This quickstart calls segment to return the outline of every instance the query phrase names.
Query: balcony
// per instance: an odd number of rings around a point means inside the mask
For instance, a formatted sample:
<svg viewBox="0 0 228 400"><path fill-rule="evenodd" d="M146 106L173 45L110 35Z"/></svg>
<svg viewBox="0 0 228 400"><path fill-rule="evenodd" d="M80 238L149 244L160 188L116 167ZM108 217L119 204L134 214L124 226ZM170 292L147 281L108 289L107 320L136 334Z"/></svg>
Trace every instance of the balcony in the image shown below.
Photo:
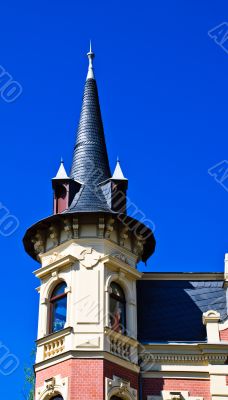
<svg viewBox="0 0 228 400"><path fill-rule="evenodd" d="M72 327L69 327L64 329L57 332L51 334L37 341L37 352L36 363L38 363L59 355L69 350L69 344L67 340L72 331Z"/></svg>
<svg viewBox="0 0 228 400"><path fill-rule="evenodd" d="M135 364L137 364L138 360L138 341L130 337L114 331L106 326L105 331L105 336L106 350L113 354L114 355L119 357L127 361L129 361Z"/></svg>

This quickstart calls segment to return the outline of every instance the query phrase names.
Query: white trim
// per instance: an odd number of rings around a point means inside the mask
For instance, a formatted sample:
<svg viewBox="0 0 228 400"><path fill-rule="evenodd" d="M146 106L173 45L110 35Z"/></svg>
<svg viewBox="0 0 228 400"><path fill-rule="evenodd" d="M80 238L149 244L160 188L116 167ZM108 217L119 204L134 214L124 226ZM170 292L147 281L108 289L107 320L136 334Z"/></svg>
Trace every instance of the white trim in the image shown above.
<svg viewBox="0 0 228 400"><path fill-rule="evenodd" d="M161 395L159 396L147 396L147 400L182 400L180 399L187 400L203 400L203 397L197 396L191 397L193 396L189 396L189 392L187 391L180 391L180 389L176 389L176 391L174 386L174 389L170 391L161 391Z"/></svg>
<svg viewBox="0 0 228 400"><path fill-rule="evenodd" d="M178 280L205 281L209 280L210 281L223 281L224 279L224 274L222 273L190 273L192 272L186 273L170 273L166 272L168 273L143 273L141 280Z"/></svg>
<svg viewBox="0 0 228 400"><path fill-rule="evenodd" d="M110 353L101 351L69 351L44 361L35 364L34 368L36 373L37 372L49 367L71 359L92 359L90 360L96 359L107 360L118 366L120 366L136 373L139 373L140 369L139 366L121 358Z"/></svg>

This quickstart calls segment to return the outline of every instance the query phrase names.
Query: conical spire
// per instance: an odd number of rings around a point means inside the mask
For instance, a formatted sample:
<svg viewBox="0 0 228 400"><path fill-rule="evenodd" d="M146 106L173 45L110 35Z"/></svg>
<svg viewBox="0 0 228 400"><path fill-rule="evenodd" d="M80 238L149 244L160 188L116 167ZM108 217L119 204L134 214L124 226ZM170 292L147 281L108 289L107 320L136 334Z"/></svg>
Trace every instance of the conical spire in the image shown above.
<svg viewBox="0 0 228 400"><path fill-rule="evenodd" d="M95 55L92 50L92 46L91 41L90 39L90 49L88 53L87 54L89 61L89 65L88 70L87 79L95 79L93 65L93 60L95 56Z"/></svg>
<svg viewBox="0 0 228 400"><path fill-rule="evenodd" d="M84 90L81 113L77 133L77 137L74 152L70 177L83 185L82 189L83 195L81 192L77 199L77 208L78 208L83 196L85 200L87 191L93 192L93 197L101 197L100 201L96 198L91 199L91 194L86 201L86 208L88 208L88 203L103 203L107 204L102 194L98 196L94 193L94 188L98 186L98 184L107 180L111 177L106 145L100 108L97 86L93 71L93 66L92 62L94 57L91 47L88 53L89 63L89 68Z"/></svg>

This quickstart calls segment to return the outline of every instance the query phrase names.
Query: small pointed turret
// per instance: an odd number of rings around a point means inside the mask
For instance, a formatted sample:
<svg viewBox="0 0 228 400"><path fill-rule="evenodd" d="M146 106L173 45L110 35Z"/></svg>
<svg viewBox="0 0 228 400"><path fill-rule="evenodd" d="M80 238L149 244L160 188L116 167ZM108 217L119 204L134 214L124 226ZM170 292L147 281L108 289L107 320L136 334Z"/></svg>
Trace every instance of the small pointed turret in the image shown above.
<svg viewBox="0 0 228 400"><path fill-rule="evenodd" d="M111 209L116 212L126 213L127 203L127 197L128 181L129 180L124 177L120 164L119 158L117 158L117 161L115 169L112 178L110 179L111 185Z"/></svg>
<svg viewBox="0 0 228 400"><path fill-rule="evenodd" d="M68 210L69 206L74 198L75 194L79 188L79 184L73 180L68 176L66 171L64 165L63 159L61 158L60 166L56 175L52 180L52 185L54 193L54 204L53 210L54 214L58 214Z"/></svg>
<svg viewBox="0 0 228 400"><path fill-rule="evenodd" d="M117 161L116 165L112 178L114 180L127 180L124 176L121 168L119 159L117 156Z"/></svg>
<svg viewBox="0 0 228 400"><path fill-rule="evenodd" d="M53 179L67 179L69 178L67 174L64 166L64 162L62 158L61 159L60 166L56 175Z"/></svg>

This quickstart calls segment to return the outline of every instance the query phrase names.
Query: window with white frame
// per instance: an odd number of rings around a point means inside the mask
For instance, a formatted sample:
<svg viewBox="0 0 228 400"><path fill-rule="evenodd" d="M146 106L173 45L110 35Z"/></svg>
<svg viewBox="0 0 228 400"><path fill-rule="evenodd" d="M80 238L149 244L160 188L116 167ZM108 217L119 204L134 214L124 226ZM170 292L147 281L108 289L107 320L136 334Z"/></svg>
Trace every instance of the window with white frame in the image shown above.
<svg viewBox="0 0 228 400"><path fill-rule="evenodd" d="M126 332L126 302L124 290L122 288L118 283L114 282L112 282L110 286L111 290L110 294L109 309L109 315L110 325L111 329L119 333L125 334Z"/></svg>

